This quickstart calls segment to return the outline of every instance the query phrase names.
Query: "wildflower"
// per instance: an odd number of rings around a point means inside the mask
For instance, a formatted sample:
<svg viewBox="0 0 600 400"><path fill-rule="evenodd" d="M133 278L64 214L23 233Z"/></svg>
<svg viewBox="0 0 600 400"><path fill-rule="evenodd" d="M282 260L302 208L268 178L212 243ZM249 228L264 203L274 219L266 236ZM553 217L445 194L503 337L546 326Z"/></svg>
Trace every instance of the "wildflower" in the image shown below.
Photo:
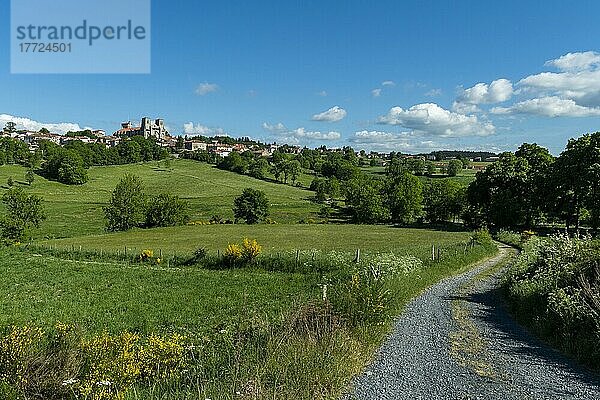
<svg viewBox="0 0 600 400"><path fill-rule="evenodd" d="M78 382L78 380L73 378L71 378L62 382L62 386L69 386L74 384Z"/></svg>

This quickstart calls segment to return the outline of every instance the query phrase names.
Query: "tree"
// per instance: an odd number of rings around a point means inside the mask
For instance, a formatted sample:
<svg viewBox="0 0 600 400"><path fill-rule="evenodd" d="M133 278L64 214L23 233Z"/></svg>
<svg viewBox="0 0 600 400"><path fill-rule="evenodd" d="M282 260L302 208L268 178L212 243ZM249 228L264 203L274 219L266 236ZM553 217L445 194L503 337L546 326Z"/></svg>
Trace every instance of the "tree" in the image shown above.
<svg viewBox="0 0 600 400"><path fill-rule="evenodd" d="M188 206L187 202L174 195L166 194L159 194L151 198L146 209L145 227L163 227L181 225L185 223L189 220L189 216L186 213Z"/></svg>
<svg viewBox="0 0 600 400"><path fill-rule="evenodd" d="M471 224L487 224L499 227L510 227L523 225L527 219L527 214L529 209L525 198L529 193L528 180L529 164L524 158L515 156L512 152L501 153L498 161L493 163L484 170L477 173L476 178L469 186L467 192L469 207L465 215L466 221Z"/></svg>
<svg viewBox="0 0 600 400"><path fill-rule="evenodd" d="M389 209L391 213L392 220L396 222L407 223L414 221L417 217L421 215L422 209L422 184L420 179L406 171L401 174L392 178L388 178L386 185L386 198Z"/></svg>
<svg viewBox="0 0 600 400"><path fill-rule="evenodd" d="M14 181L12 177L10 175L7 180L7 184L9 187L9 188L14 186Z"/></svg>
<svg viewBox="0 0 600 400"><path fill-rule="evenodd" d="M28 183L29 186L31 186L34 181L35 177L35 175L32 169L28 169L26 173L25 174L25 179Z"/></svg>
<svg viewBox="0 0 600 400"><path fill-rule="evenodd" d="M20 241L27 238L30 229L39 227L42 221L46 218L42 203L42 198L33 194L27 194L20 188L10 188L2 197L2 201L6 207L6 214L2 221L2 236L6 239L16 241Z"/></svg>
<svg viewBox="0 0 600 400"><path fill-rule="evenodd" d="M301 167L300 162L296 160L292 160L287 164L288 173L293 184L295 184L301 171Z"/></svg>
<svg viewBox="0 0 600 400"><path fill-rule="evenodd" d="M592 134L586 134L577 139L570 139L565 150L557 159L551 173L552 186L554 186L555 202L553 209L554 214L560 216L566 223L568 228L574 223L578 231L582 212L586 208L590 213L592 227L596 229L600 226L600 131Z"/></svg>
<svg viewBox="0 0 600 400"><path fill-rule="evenodd" d="M265 179L268 171L269 166L268 161L264 158L259 158L252 163L249 170L249 175L257 179Z"/></svg>
<svg viewBox="0 0 600 400"><path fill-rule="evenodd" d="M441 222L453 220L457 217L461 215L465 205L466 187L453 180L442 180L436 179L429 182L425 185L423 193L423 200L425 215L426 219L431 222Z"/></svg>
<svg viewBox="0 0 600 400"><path fill-rule="evenodd" d="M265 193L263 191L247 188L243 190L242 194L234 199L234 204L233 211L236 222L242 218L248 224L254 224L263 221L269 214L269 203Z"/></svg>
<svg viewBox="0 0 600 400"><path fill-rule="evenodd" d="M426 163L426 167L427 175L429 176L433 176L436 172L436 167L434 163L430 161L427 161Z"/></svg>
<svg viewBox="0 0 600 400"><path fill-rule="evenodd" d="M463 167L463 163L459 160L455 159L456 160L450 160L448 164L446 169L447 175L453 177L457 176L460 171L461 171Z"/></svg>
<svg viewBox="0 0 600 400"><path fill-rule="evenodd" d="M138 177L127 173L120 181L112 192L111 199L108 205L103 208L105 214L106 224L106 230L111 231L125 231L134 227L142 225L145 221L146 201L146 197L143 191L143 181Z"/></svg>
<svg viewBox="0 0 600 400"><path fill-rule="evenodd" d="M83 184L88 181L87 171L85 168L83 160L81 156L76 150L64 149L58 146L51 146L46 149L47 154L46 161L42 166L42 170L45 176L49 179L54 179L62 183L69 184Z"/></svg>
<svg viewBox="0 0 600 400"><path fill-rule="evenodd" d="M347 182L345 186L346 196L346 204L355 222L360 224L381 222L389 219L389 212L384 203L381 193L382 189L380 181L367 178L366 176L362 175L361 176L353 178Z"/></svg>
<svg viewBox="0 0 600 400"><path fill-rule="evenodd" d="M226 157L218 164L218 168L234 172L241 174L245 174L248 170L248 163L247 159L243 157L237 152L232 152Z"/></svg>
<svg viewBox="0 0 600 400"><path fill-rule="evenodd" d="M16 132L16 123L10 121L5 124L4 131L8 133L12 133Z"/></svg>
<svg viewBox="0 0 600 400"><path fill-rule="evenodd" d="M87 171L84 166L81 156L77 153L72 151L66 151L61 159L57 174L58 181L70 185L81 185L87 182L88 178Z"/></svg>
<svg viewBox="0 0 600 400"><path fill-rule="evenodd" d="M39 133L45 134L49 134L50 132L47 128L43 127L39 130Z"/></svg>

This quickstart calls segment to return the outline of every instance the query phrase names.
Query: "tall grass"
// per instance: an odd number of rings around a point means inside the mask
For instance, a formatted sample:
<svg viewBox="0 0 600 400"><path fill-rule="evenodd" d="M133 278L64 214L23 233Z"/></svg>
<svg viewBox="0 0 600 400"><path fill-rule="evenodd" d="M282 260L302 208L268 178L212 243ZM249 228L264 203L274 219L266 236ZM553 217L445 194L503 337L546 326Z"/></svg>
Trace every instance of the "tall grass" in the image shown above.
<svg viewBox="0 0 600 400"><path fill-rule="evenodd" d="M37 359L63 373L50 379L38 373L43 370L32 366L24 369L25 382L44 382L44 397L50 398L53 387L58 398L195 399L274 398L315 399L338 398L352 377L361 371L392 326L392 320L410 299L441 278L464 270L472 263L495 253L495 245L478 235L476 240L443 246L432 261L429 247L418 257L407 254L377 253L356 254L345 252L290 251L275 255L260 256L244 265L225 264L216 256L197 257L196 263L182 262L173 270L157 268L146 259L131 258L118 264L88 258L93 254L77 254L77 250L59 253L12 252L12 259L38 260L41 269L52 261L59 281L74 274L89 283L80 272L83 267L93 269L97 280L110 269L109 282L118 277L145 287L144 294L157 288L149 283L158 273L173 290L183 291L183 287L198 276L217 278L209 284L197 279L197 295L210 289L213 296L223 297L229 281L244 286L243 276L257 276L270 286L262 295L262 306L257 308L249 301L236 309L233 303L220 309L212 308L211 324L203 329L186 329L178 340L170 332L181 332L172 324L152 342L153 332L115 329L110 333L86 332L83 325L63 336L57 335L57 326L46 324L42 335L21 345L27 350L17 354L21 365L36 366ZM8 363L0 367L4 383L0 390L2 398L40 397L39 385L20 384ZM73 270L61 276L59 256L87 260L67 262ZM276 285L287 285L286 277L292 280L300 296L282 298L277 292L288 296L295 292ZM54 302L51 307L68 319L67 303ZM115 297L117 292L106 290L114 304L122 303L125 297ZM25 279L43 281L43 277L37 272L23 275ZM57 355L56 348L65 348L69 357ZM13 286L9 284L0 290L8 294ZM10 330L1 339L11 343ZM208 316L200 312L195 318L208 320ZM269 315L261 310L269 306L273 309ZM38 282L39 287L49 286L47 282ZM147 364L156 365L155 369L147 370ZM159 301L154 307L167 307ZM178 325L177 317L170 323Z"/></svg>

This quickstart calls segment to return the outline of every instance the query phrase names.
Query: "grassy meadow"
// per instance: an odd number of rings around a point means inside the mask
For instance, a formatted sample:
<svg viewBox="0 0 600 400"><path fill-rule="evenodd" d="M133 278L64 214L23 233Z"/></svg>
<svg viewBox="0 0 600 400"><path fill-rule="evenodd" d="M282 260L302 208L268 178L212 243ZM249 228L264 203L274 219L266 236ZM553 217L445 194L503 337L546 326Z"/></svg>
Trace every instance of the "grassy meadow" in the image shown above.
<svg viewBox="0 0 600 400"><path fill-rule="evenodd" d="M235 243L246 237L256 239L263 247L263 253L270 254L293 250L311 250L353 252L358 249L368 252L392 252L402 254L407 253L422 256L430 255L431 245L444 246L467 240L470 234L466 232L450 232L425 229L411 229L377 225L326 224L264 225L237 225L201 225L148 229L141 229L125 232L51 240L38 242L39 246L58 248L67 250L73 248L88 251L122 252L126 246L130 251L147 249L162 250L167 254L180 253L190 253L199 248L204 248L210 252L223 251L229 243Z"/></svg>
<svg viewBox="0 0 600 400"><path fill-rule="evenodd" d="M0 372L7 375L0 383L0 398L103 399L314 399L339 398L353 376L361 372L390 329L394 318L409 300L440 279L467 269L471 264L496 253L490 242L476 244L470 233L401 228L387 225L297 224L299 220L314 218L320 206L311 202L312 192L301 188L259 180L217 169L207 164L186 160L174 160L169 167L155 163L90 168L90 181L83 186L68 186L36 176L33 185L24 184L25 168L12 165L0 166L0 183L11 178L28 192L43 196L47 217L32 244L0 248ZM231 220L233 199L247 186L264 190L271 204L271 217L276 224L191 225L113 233L105 233L102 209L116 184L126 172L142 177L148 194L170 192L188 201L191 220L207 222L214 213ZM230 243L238 243L245 237L257 240L263 250L253 262L226 264L222 254ZM181 263L202 247L210 262ZM154 249L154 258L141 262L138 256L145 249ZM442 260L431 260L431 245L441 248ZM352 261L357 248L361 250L361 262ZM126 247L128 257L113 257L114 253L123 253ZM157 261L159 253L173 262ZM323 284L330 290L323 300ZM311 177L301 176L303 186ZM303 258L294 259L299 249Z"/></svg>
<svg viewBox="0 0 600 400"><path fill-rule="evenodd" d="M0 167L0 194L8 188L6 183L9 177L13 178L15 184L43 197L48 217L38 233L39 237L57 238L98 234L104 232L104 224L102 207L108 202L112 191L124 174L129 173L137 175L143 179L148 194L168 192L187 200L190 206L189 213L191 219L208 221L212 215L219 215L225 219L233 219L232 205L234 197L238 196L244 188L251 187L265 192L271 204L271 218L279 223L295 223L302 219L314 217L319 207L309 201L312 195L310 191L288 185L267 182L225 171L220 170L208 164L187 160L173 160L169 168L164 168L164 161L160 166L155 162L119 166L93 167L89 169L89 182L80 186L69 186L45 179L37 174L31 188L25 182L25 168L17 165L5 165Z"/></svg>

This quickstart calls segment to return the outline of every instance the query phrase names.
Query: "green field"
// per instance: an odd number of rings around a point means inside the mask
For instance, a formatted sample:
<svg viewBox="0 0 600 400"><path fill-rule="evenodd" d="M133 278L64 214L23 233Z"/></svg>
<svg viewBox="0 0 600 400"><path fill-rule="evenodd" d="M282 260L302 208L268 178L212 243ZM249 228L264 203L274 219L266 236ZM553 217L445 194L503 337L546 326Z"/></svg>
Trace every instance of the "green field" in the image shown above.
<svg viewBox="0 0 600 400"><path fill-rule="evenodd" d="M227 326L244 315L244 310L258 311L267 320L278 318L295 302L313 296L317 287L303 275L241 270L211 271L199 268L171 269L119 263L75 261L8 250L2 250L0 265L0 326L33 324L51 328L58 321L83 327L86 334L101 333L105 331L116 333L126 330L144 333L177 331L186 334L201 335L221 325Z"/></svg>
<svg viewBox="0 0 600 400"><path fill-rule="evenodd" d="M293 250L352 251L359 249L372 252L422 253L423 249L430 249L432 244L442 246L469 239L469 232L450 232L421 229L402 229L389 226L337 224L318 225L239 225L212 225L173 227L131 231L93 236L77 237L40 242L39 244L46 247L50 246L65 249L73 248L87 250L123 251L124 247L140 250L144 249L163 250L170 253L175 252L189 253L201 247L210 251L223 250L230 243L240 242L245 237L256 239L263 247L264 252L273 254L279 252Z"/></svg>
<svg viewBox="0 0 600 400"><path fill-rule="evenodd" d="M246 398L337 398L353 376L362 370L391 327L393 319L410 299L445 276L465 270L470 264L496 252L493 244L467 246L472 233L402 228L387 225L297 224L299 220L314 219L320 206L311 201L312 192L298 187L258 180L194 161L174 160L169 168L154 163L90 168L90 181L83 186L68 186L36 176L32 187L24 183L25 168L12 165L0 167L0 183L12 177L16 185L43 197L47 216L31 245L17 245L0 249L0 330L43 328L50 339L37 338L23 342L35 348L17 354L21 363L34 363L26 369L25 383L0 386L0 397L9 399L41 397L29 383L41 379L35 366L44 357L64 373L45 383L56 398L85 398L83 388L71 394L62 382L75 376L96 394L101 390L96 382L111 381L129 399L179 399L236 398L235 392L245 392L250 384L258 391ZM270 202L273 224L200 224L112 233L105 233L102 209L116 184L126 172L142 177L148 194L168 192L189 201L191 221L206 223L214 213L231 220L233 199L247 186L264 190ZM140 335L139 352L177 363L177 380L125 378L126 371L135 371L117 339L130 331ZM258 239L263 251L253 263L235 264L235 268L216 255L232 243L239 243L244 238ZM84 342L104 337L111 336L113 349L91 361L98 375L69 362L96 354L85 349ZM166 338L173 334L183 334L188 347L172 359L167 347L150 349L149 340L156 334ZM199 247L208 251L207 261L189 265L183 262ZM165 257L143 263L135 256L147 248ZM58 322L74 327L71 336L56 336ZM399 265L395 271L369 278L373 267L384 269ZM441 248L442 260L431 261L431 245ZM303 174L299 181L306 186L313 177ZM356 250L361 249L361 262L351 261ZM416 256L418 268L403 270L413 260ZM327 300L322 300L324 282L329 288ZM373 321L364 316L384 312ZM55 352L64 350L72 355L64 357ZM302 251L302 258L295 259L297 249Z"/></svg>
<svg viewBox="0 0 600 400"><path fill-rule="evenodd" d="M89 182L81 186L68 186L36 176L31 188L24 182L25 168L17 165L8 165L0 166L0 183L3 183L0 193L7 189L6 181L11 176L17 185L43 197L48 218L43 224L38 236L54 238L100 234L104 229L104 224L102 208L107 202L113 189L124 174L131 173L139 176L144 180L147 192L151 194L166 192L179 196L188 201L190 206L189 213L192 220L208 221L212 215L218 214L225 219L233 219L232 205L234 197L240 194L244 188L251 187L265 191L271 205L271 218L279 223L295 223L302 219L313 217L318 210L318 206L309 201L312 195L310 191L288 185L267 182L225 171L220 170L208 164L187 160L172 161L169 169L158 167L156 162L131 165L100 167L89 168Z"/></svg>

